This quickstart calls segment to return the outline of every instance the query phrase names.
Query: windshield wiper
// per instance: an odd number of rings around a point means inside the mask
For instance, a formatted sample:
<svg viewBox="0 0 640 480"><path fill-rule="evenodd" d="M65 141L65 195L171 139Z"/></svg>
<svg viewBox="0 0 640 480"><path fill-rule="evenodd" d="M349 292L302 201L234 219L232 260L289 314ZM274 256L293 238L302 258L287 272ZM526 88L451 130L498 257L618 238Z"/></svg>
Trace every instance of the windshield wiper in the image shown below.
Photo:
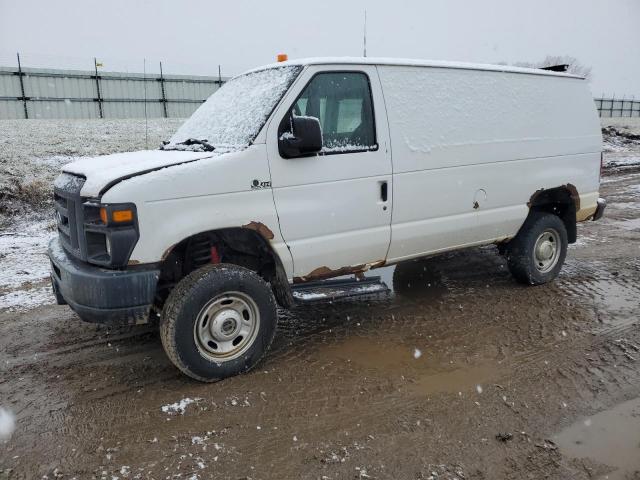
<svg viewBox="0 0 640 480"><path fill-rule="evenodd" d="M162 150L181 150L204 151L214 151L215 147L208 142L208 140L204 139L189 138L187 140L173 144L171 144L168 142L163 142L163 145L159 148ZM187 148L192 146L196 148Z"/></svg>

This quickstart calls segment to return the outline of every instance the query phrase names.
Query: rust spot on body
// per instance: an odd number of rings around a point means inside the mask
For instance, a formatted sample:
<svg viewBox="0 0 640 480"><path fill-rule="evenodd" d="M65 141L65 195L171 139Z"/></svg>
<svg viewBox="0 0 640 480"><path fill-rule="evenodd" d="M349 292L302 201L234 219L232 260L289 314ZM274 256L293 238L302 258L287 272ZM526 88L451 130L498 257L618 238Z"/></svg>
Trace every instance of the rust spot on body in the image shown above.
<svg viewBox="0 0 640 480"><path fill-rule="evenodd" d="M255 231L263 237L268 240L272 240L274 238L274 234L267 226L260 222L252 221L248 224L242 226L245 228L250 229Z"/></svg>
<svg viewBox="0 0 640 480"><path fill-rule="evenodd" d="M563 186L570 192L570 194L573 201L574 201L576 213L580 210L580 196L576 187L572 184L569 183Z"/></svg>
<svg viewBox="0 0 640 480"><path fill-rule="evenodd" d="M161 257L161 261L165 261L168 257L176 245L174 244L173 246L172 244L169 248L165 250Z"/></svg>
<svg viewBox="0 0 640 480"><path fill-rule="evenodd" d="M545 189L543 188L540 189L535 191L531 196L528 202L527 203L527 207L530 208L531 208L538 196L543 193Z"/></svg>
<svg viewBox="0 0 640 480"><path fill-rule="evenodd" d="M307 275L293 278L293 283L302 283L311 281L320 280L345 275L354 274L359 278L361 278L365 272L373 268L378 268L383 266L387 262L384 260L381 260L366 264L362 264L351 266L347 266L336 269L332 269L326 266L319 267L313 270Z"/></svg>

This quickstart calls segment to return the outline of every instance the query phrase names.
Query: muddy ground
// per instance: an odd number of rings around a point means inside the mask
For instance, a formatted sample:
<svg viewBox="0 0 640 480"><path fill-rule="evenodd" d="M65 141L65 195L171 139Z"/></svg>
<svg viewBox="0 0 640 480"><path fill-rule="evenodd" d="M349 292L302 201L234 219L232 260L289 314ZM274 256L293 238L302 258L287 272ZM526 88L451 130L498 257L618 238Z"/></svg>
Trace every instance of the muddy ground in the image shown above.
<svg viewBox="0 0 640 480"><path fill-rule="evenodd" d="M252 372L214 384L201 384L184 377L167 360L154 327L108 328L82 323L68 308L49 305L18 311L0 310L0 403L16 414L16 431L8 442L0 444L0 478L215 479L541 479L640 479L640 174L635 167L611 172L603 179L602 194L610 202L603 220L579 225L579 242L572 246L559 280L542 287L525 287L515 283L493 247L475 249L376 271L395 291L371 298L301 306L290 312L282 312L276 339L268 357Z"/></svg>

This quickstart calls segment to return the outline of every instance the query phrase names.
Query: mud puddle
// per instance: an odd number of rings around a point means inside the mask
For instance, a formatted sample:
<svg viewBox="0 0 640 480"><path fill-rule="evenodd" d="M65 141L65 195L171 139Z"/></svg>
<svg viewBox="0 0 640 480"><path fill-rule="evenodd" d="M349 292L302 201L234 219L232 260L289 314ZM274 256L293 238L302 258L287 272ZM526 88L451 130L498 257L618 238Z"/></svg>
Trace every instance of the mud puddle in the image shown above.
<svg viewBox="0 0 640 480"><path fill-rule="evenodd" d="M577 459L588 459L611 468L610 472L594 477L598 479L621 480L632 478L640 478L640 398L636 398L577 422L560 432L554 439L563 454L569 457Z"/></svg>
<svg viewBox="0 0 640 480"><path fill-rule="evenodd" d="M423 349L389 341L390 339L366 338L352 338L347 341L321 348L317 354L318 359L334 364L345 362L356 368L366 371L370 374L382 376L386 378L406 378L409 384L409 391L422 395L441 393L458 393L473 391L482 392L482 385L498 378L503 368L495 362L483 360L471 365L452 364L444 359L435 357L427 348Z"/></svg>
<svg viewBox="0 0 640 480"><path fill-rule="evenodd" d="M595 329L599 331L608 331L621 328L625 329L635 324L638 320L638 312L640 312L640 286L636 280L637 268L630 262L613 271L598 262L593 262L588 266L570 261L565 267L569 281L560 285L561 290L568 294L583 305L589 305L596 313L597 318L601 324L601 328Z"/></svg>

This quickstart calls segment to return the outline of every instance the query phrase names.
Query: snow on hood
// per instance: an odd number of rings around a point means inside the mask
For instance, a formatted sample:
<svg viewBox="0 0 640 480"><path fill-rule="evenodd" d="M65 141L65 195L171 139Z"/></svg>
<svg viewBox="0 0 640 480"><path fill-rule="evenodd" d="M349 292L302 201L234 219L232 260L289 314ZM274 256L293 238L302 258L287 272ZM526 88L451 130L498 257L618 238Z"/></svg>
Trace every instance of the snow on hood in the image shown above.
<svg viewBox="0 0 640 480"><path fill-rule="evenodd" d="M87 179L81 191L82 196L91 197L99 196L102 190L109 185L122 179L173 165L189 162L218 155L218 153L211 152L168 151L156 150L120 153L95 157L87 157L63 166L61 171L83 176Z"/></svg>

